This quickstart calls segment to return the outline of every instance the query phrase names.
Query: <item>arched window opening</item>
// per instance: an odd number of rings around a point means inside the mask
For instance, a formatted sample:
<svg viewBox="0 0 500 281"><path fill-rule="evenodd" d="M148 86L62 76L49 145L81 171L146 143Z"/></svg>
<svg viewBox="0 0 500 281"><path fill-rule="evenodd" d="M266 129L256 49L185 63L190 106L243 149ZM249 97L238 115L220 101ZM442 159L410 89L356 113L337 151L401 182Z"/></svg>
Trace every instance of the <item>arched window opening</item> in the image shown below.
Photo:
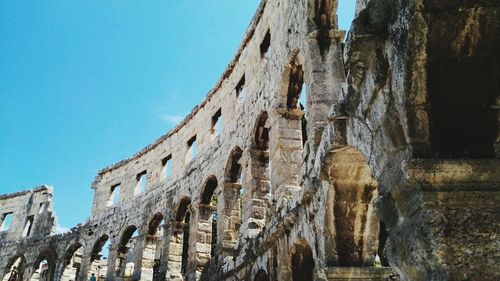
<svg viewBox="0 0 500 281"><path fill-rule="evenodd" d="M254 281L269 281L269 278L265 270L264 269L260 269L255 276Z"/></svg>
<svg viewBox="0 0 500 281"><path fill-rule="evenodd" d="M182 279L184 275L186 275L188 270L189 250L190 228L189 222L190 218L191 199L187 197L183 197L180 201L176 209L174 217L172 221L172 234L170 242L169 253L168 272L171 280Z"/></svg>
<svg viewBox="0 0 500 281"><path fill-rule="evenodd" d="M4 273L4 276L2 281L19 281L23 280L23 277L26 265L26 261L24 257L23 255L12 258L7 265L6 269Z"/></svg>
<svg viewBox="0 0 500 281"><path fill-rule="evenodd" d="M251 191L251 204L249 212L250 216L248 220L248 229L260 229L264 227L266 223L266 218L268 207L268 200L267 196L270 192L269 158L270 127L268 123L268 112L262 112L258 117L254 128L252 149L250 150L251 164L250 168L252 180L250 184L254 185L247 188Z"/></svg>
<svg viewBox="0 0 500 281"><path fill-rule="evenodd" d="M138 241L139 232L136 226L129 226L123 233L117 248L116 271L116 277L131 278L134 271L134 259L136 255L137 251L136 245Z"/></svg>
<svg viewBox="0 0 500 281"><path fill-rule="evenodd" d="M299 129L299 125L302 133L300 137L302 138L302 145L304 145L307 140L307 130L306 132L307 124L306 114L307 104L307 87L305 83L303 67L296 62L296 58L294 58L290 64L288 78L288 83L286 101L287 112L285 116L290 120L288 126L291 126L295 128L294 124L295 120L300 120L300 124L301 125L297 124L297 130ZM291 137L292 140L299 137Z"/></svg>
<svg viewBox="0 0 500 281"><path fill-rule="evenodd" d="M224 194L224 217L222 219L224 223L223 251L225 256L233 256L235 255L234 251L236 250L242 221L242 205L241 194L242 190L241 179L242 166L240 162L243 152L240 147L235 147L231 153L226 165L225 173Z"/></svg>
<svg viewBox="0 0 500 281"><path fill-rule="evenodd" d="M291 261L292 275L292 281L314 281L314 270L315 264L312 251L307 241L303 240L295 242L292 251Z"/></svg>
<svg viewBox="0 0 500 281"><path fill-rule="evenodd" d="M304 83L304 72L302 66L295 62L292 63L289 76L287 96L287 109L291 110L296 109L301 109L299 103L300 97Z"/></svg>
<svg viewBox="0 0 500 281"><path fill-rule="evenodd" d="M201 240L198 242L210 245L210 256L213 257L216 255L217 239L217 226L218 214L217 212L218 198L215 192L218 186L218 182L215 176L210 176L207 180L204 186L203 191L201 195L201 201L199 205L200 211L200 219L198 222L198 232L204 232L206 238L203 240ZM204 235L199 235L202 237Z"/></svg>
<svg viewBox="0 0 500 281"><path fill-rule="evenodd" d="M57 260L56 254L51 250L46 250L40 254L37 258L34 264L33 271L30 281L50 281L54 280L55 264Z"/></svg>
<svg viewBox="0 0 500 281"><path fill-rule="evenodd" d="M159 269L163 245L162 241L164 229L163 230L164 222L164 216L160 213L156 213L150 221L148 227L148 234L146 238L145 244L143 248L142 259L141 280L158 280L159 274Z"/></svg>
<svg viewBox="0 0 500 281"><path fill-rule="evenodd" d="M95 243L91 253L89 272L87 279L88 280L93 273L97 280L102 280L106 277L107 265L107 259L109 255L110 241L108 236L104 235L98 239Z"/></svg>
<svg viewBox="0 0 500 281"><path fill-rule="evenodd" d="M263 151L267 151L269 148L269 134L270 128L266 127L266 123L268 119L268 115L267 112L263 112L258 118L257 121L254 138L254 144L256 149Z"/></svg>
<svg viewBox="0 0 500 281"><path fill-rule="evenodd" d="M80 281L80 269L82 262L83 249L81 244L78 243L73 245L67 250L63 260L64 264L64 269L62 275L61 280Z"/></svg>

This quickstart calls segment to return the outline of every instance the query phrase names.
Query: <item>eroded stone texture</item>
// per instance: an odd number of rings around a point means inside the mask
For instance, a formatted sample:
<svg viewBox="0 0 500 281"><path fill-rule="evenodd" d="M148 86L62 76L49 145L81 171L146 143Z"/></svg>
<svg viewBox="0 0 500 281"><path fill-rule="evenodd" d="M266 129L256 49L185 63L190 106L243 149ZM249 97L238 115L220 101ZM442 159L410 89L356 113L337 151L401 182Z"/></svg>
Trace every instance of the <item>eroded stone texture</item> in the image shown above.
<svg viewBox="0 0 500 281"><path fill-rule="evenodd" d="M13 212L12 229L0 233L0 278L18 280L87 280L92 273L100 280L385 280L394 273L397 280L500 280L500 249L498 241L500 210L499 116L500 68L500 7L498 1L418 0L357 0L356 17L344 43L345 32L337 29L336 0L268 0L262 2L234 59L205 100L176 128L128 159L101 170L92 185L95 195L89 220L64 234L53 235L54 217L50 209L50 190L46 187L0 197L2 215ZM30 215L34 218L31 235L23 237L26 220ZM48 204L44 212L36 213L40 203Z"/></svg>

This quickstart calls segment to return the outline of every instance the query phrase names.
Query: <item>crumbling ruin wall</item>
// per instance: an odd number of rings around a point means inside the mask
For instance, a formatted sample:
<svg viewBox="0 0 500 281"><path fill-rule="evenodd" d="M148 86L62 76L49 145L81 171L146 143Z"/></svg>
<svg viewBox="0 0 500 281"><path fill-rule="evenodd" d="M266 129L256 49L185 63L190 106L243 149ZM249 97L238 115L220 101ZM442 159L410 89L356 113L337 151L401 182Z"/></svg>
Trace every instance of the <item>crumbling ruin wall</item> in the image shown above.
<svg viewBox="0 0 500 281"><path fill-rule="evenodd" d="M42 235L24 238L16 234L1 241L0 278L11 276L16 263L19 280L83 280L94 274L101 280L383 280L393 273L403 280L498 280L499 178L498 145L499 39L498 4L493 1L424 1L358 0L355 20L344 43L345 32L337 30L337 0L269 0L262 2L234 59L205 100L176 128L130 158L101 170L92 185L95 193L90 220L63 235ZM110 248L107 259L100 258L107 244ZM480 94L469 93L474 89L480 90Z"/></svg>

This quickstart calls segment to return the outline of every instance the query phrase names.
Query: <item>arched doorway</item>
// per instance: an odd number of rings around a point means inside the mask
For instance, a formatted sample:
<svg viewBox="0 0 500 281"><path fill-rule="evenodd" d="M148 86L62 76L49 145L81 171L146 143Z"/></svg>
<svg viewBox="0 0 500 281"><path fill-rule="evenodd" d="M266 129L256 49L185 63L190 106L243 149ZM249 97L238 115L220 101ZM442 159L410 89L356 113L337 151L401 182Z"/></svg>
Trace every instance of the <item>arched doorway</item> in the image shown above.
<svg viewBox="0 0 500 281"><path fill-rule="evenodd" d="M108 235L103 235L96 241L94 245L91 253L90 262L89 273L86 280L88 280L93 273L98 281L102 280L106 277L107 265L107 259L109 255L109 251L110 241Z"/></svg>
<svg viewBox="0 0 500 281"><path fill-rule="evenodd" d="M307 241L302 239L294 243L292 249L291 258L292 280L295 281L314 281L314 272L315 264L312 251Z"/></svg>
<svg viewBox="0 0 500 281"><path fill-rule="evenodd" d="M23 277L26 265L26 260L24 256L22 255L17 255L10 260L5 269L5 270L2 281L19 281L23 280Z"/></svg>
<svg viewBox="0 0 500 281"><path fill-rule="evenodd" d="M53 281L54 279L55 268L55 264L57 260L57 256L53 250L47 249L42 252L37 258L33 266L33 272L30 279L32 281Z"/></svg>
<svg viewBox="0 0 500 281"><path fill-rule="evenodd" d="M171 280L181 280L187 273L188 268L189 250L190 228L190 218L191 198L187 197L183 197L177 206L174 217L172 221L171 230L172 234L169 247L169 252L168 273Z"/></svg>
<svg viewBox="0 0 500 281"><path fill-rule="evenodd" d="M61 278L62 280L73 281L80 281L80 269L82 262L83 253L82 248L82 244L76 243L68 248L66 251L63 262L64 267Z"/></svg>
<svg viewBox="0 0 500 281"><path fill-rule="evenodd" d="M240 162L243 152L241 148L237 146L232 151L227 162L225 170L224 195L224 211L222 220L224 223L222 248L224 256L235 256L240 232L240 228L242 223L242 204L241 200L242 186L242 179L241 175L242 171L242 165Z"/></svg>
<svg viewBox="0 0 500 281"><path fill-rule="evenodd" d="M117 247L117 255L115 267L115 273L117 278L124 279L131 279L134 272L135 266L134 262L135 262L134 258L137 253L136 243L138 242L139 232L136 226L133 225L126 228L122 235L119 243Z"/></svg>
<svg viewBox="0 0 500 281"><path fill-rule="evenodd" d="M253 137L252 148L250 149L251 165L251 175L252 179L250 188L251 192L251 198L248 198L251 205L249 209L250 217L248 220L248 229L262 229L266 223L266 217L268 209L268 201L266 197L270 192L269 157L269 147L270 139L269 135L271 129L268 123L268 112L262 112L257 118L253 133Z"/></svg>
<svg viewBox="0 0 500 281"><path fill-rule="evenodd" d="M163 246L163 239L162 241L164 230L164 216L160 213L156 213L150 221L148 225L148 234L146 238L142 256L142 261L141 280L157 280L158 276L161 257Z"/></svg>

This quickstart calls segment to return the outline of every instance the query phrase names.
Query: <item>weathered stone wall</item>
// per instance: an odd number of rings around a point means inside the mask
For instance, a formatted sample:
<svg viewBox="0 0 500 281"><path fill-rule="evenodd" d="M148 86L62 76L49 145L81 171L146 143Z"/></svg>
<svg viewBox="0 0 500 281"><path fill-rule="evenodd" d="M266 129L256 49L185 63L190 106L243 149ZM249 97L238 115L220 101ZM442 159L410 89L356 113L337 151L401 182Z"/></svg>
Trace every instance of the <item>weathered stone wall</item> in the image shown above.
<svg viewBox="0 0 500 281"><path fill-rule="evenodd" d="M45 186L33 189L33 190L0 196L0 220L4 220L7 214L11 215L10 227L0 232L0 242L19 239L26 237L42 237L50 235L55 229L55 217L52 211L52 188Z"/></svg>
<svg viewBox="0 0 500 281"><path fill-rule="evenodd" d="M40 235L22 238L18 223L0 245L0 278L6 280L16 266L19 280L84 280L93 273L101 280L384 280L393 272L404 280L498 280L500 249L498 245L500 173L498 155L499 29L498 4L493 1L423 1L361 0L357 1L356 18L344 44L344 32L337 29L336 0L269 0L262 2L234 59L205 100L176 128L130 158L101 170L92 185L95 195L90 219L63 235ZM25 217L30 206L26 196L39 191L20 194L15 217ZM53 217L48 215L42 224L47 232L53 225ZM100 258L107 243L110 247L107 259ZM453 67L453 75L447 74L442 62ZM445 144L445 134L452 136L449 148ZM478 88L481 94L467 93ZM462 126L449 122L455 118ZM113 202L115 191L119 202Z"/></svg>

